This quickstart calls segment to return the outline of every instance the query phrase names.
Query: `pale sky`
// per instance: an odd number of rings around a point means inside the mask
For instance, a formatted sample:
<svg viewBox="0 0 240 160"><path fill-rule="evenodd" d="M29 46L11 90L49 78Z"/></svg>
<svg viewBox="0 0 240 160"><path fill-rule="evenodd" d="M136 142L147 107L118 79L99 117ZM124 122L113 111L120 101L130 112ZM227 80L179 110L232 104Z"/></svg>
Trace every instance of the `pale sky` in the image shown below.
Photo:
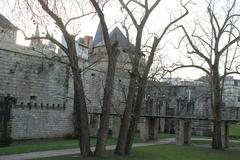
<svg viewBox="0 0 240 160"><path fill-rule="evenodd" d="M144 37L146 41L147 37L147 30L152 33L160 33L163 29L169 22L170 16L172 20L173 19L179 16L184 10L180 7L179 2L181 1L173 0L162 0L157 8L153 13L150 18L147 24L147 28ZM164 55L165 59L165 63L169 63L176 62L183 59L182 53L185 50L178 50L173 46L177 46L178 41L180 33L177 31L166 36L161 46L165 46L160 53ZM193 20L200 19L204 19L206 16L206 4L201 0L192 0L192 3L188 5L189 13L180 24L188 25L192 25ZM116 26L122 26L117 22L122 20L124 16L119 8L119 4L115 1L117 0L112 0L110 4L107 4L104 11L107 24L110 30L111 30ZM82 19L78 28L81 28L78 36L82 37L87 35L94 36L96 31L97 26L99 21L97 16L89 16L86 18ZM1 8L0 13L4 15L11 21L20 28L22 28L21 24L18 20L14 14L15 9L13 9L14 7L15 0L8 1L2 0L0 3ZM196 69L183 69L173 74L173 77L180 77L184 79L194 79L198 78L204 74ZM25 30L29 36L35 32L35 25L28 23L30 24L25 24L27 29ZM23 36L19 34L18 41L19 44L27 44L24 40ZM132 28L130 33L133 38L136 32ZM55 32L54 35L60 39L59 33ZM54 26L48 26L53 32ZM8 5L2 5L3 1ZM69 15L73 14L71 11ZM136 13L137 16L141 16L139 15ZM152 0L149 1L152 2ZM223 0L220 1L223 2ZM133 41L134 44L134 38Z"/></svg>

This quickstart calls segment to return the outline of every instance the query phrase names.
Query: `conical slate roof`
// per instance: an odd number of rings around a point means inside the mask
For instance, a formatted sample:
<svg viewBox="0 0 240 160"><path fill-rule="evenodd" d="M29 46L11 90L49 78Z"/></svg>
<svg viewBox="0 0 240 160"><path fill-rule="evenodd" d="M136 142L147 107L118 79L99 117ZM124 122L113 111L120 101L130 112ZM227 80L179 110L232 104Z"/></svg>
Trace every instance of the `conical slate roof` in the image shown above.
<svg viewBox="0 0 240 160"><path fill-rule="evenodd" d="M6 18L0 13L0 27L13 30L17 30L19 29L15 26Z"/></svg>
<svg viewBox="0 0 240 160"><path fill-rule="evenodd" d="M119 45L119 47L123 48L125 49L129 47L129 43L128 40L118 27L115 27L111 32L109 35L110 37L111 42L118 41ZM102 31L101 24L99 23L94 39L93 44L93 46L96 46L100 44L104 44L103 36Z"/></svg>
<svg viewBox="0 0 240 160"><path fill-rule="evenodd" d="M93 46L97 46L99 43L103 41L103 36L101 24L99 23L96 33L94 38L93 45Z"/></svg>

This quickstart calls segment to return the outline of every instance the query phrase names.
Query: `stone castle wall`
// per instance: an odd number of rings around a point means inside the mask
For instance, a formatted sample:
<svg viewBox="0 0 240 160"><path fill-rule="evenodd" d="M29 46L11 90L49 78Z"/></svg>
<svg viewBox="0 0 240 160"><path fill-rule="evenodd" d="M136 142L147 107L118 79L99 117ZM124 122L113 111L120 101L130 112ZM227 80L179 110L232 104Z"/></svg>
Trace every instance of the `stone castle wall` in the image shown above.
<svg viewBox="0 0 240 160"><path fill-rule="evenodd" d="M9 94L16 99L16 106L12 107L11 117L12 115L11 126L11 137L15 139L24 139L43 138L62 137L73 132L73 127L72 123L73 119L73 82L71 72L65 64L50 60L39 53L28 48L5 42L1 42L0 45L0 96L4 97ZM101 112L104 85L105 81L106 62L101 62L93 67L89 68L82 73L88 111L91 112ZM115 78L114 93L112 112L119 113L123 111L125 100L125 94L127 90L128 77L121 73L117 73ZM93 136L95 135L99 125L99 116L93 115L89 115L90 127ZM117 124L110 123L110 128L113 128ZM80 66L84 67L84 66L80 60ZM89 64L85 64L87 67Z"/></svg>
<svg viewBox="0 0 240 160"><path fill-rule="evenodd" d="M17 32L16 30L13 30L9 28L4 28L0 26L0 42L4 41L7 42L14 43L16 42L16 38Z"/></svg>
<svg viewBox="0 0 240 160"><path fill-rule="evenodd" d="M64 98L68 95L67 76L67 70L65 65L53 61L47 60L41 56L41 53L35 52L24 47L19 46L6 43L0 43L0 82L0 95L4 95L9 94L17 99L17 103L27 103L31 101L38 103L54 103L63 105L66 99Z"/></svg>
<svg viewBox="0 0 240 160"><path fill-rule="evenodd" d="M63 106L50 106L31 106L31 110L27 105L22 106L18 105L12 109L12 119L11 124L12 122L11 137L14 139L24 139L45 138L62 137L73 132L72 119L72 111L71 107L63 108Z"/></svg>
<svg viewBox="0 0 240 160"><path fill-rule="evenodd" d="M88 112L93 113L100 113L103 101L103 95L105 84L105 78L106 74L96 68L94 69L89 70L83 74L83 79L84 83L86 100L88 109ZM112 103L111 113L123 113L123 112L125 105L125 98L127 91L128 78L124 76L117 74L116 73L114 84L114 94L113 98ZM89 114L89 118L90 130L92 136L96 136L97 131L99 127L100 121L100 117L99 115ZM110 121L110 127L109 125L110 130L116 130L115 128L120 126L120 121L116 120L119 117L111 116Z"/></svg>
<svg viewBox="0 0 240 160"><path fill-rule="evenodd" d="M67 98L72 96L68 89L69 81L67 66L54 61L48 60L39 53L29 49L28 48L5 42L0 42L0 96L4 97L9 94L16 99L16 106L12 107L11 118L12 116L11 125L11 137L15 139L49 138L54 137L61 137L69 133L72 133L72 102Z"/></svg>

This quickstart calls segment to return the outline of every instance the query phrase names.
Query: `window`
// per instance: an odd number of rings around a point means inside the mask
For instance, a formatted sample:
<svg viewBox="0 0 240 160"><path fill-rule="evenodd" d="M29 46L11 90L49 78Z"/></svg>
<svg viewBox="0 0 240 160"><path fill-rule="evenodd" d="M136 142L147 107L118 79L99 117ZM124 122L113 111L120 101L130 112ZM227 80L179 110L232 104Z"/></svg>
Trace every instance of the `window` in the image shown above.
<svg viewBox="0 0 240 160"><path fill-rule="evenodd" d="M238 102L240 102L240 96L238 96Z"/></svg>
<svg viewBox="0 0 240 160"><path fill-rule="evenodd" d="M93 114L91 114L90 117L90 124L91 128L95 128L99 125L97 124L98 122L98 116Z"/></svg>
<svg viewBox="0 0 240 160"><path fill-rule="evenodd" d="M30 100L33 101L37 101L37 96L30 96Z"/></svg>
<svg viewBox="0 0 240 160"><path fill-rule="evenodd" d="M235 80L234 82L234 86L238 86L238 81Z"/></svg>

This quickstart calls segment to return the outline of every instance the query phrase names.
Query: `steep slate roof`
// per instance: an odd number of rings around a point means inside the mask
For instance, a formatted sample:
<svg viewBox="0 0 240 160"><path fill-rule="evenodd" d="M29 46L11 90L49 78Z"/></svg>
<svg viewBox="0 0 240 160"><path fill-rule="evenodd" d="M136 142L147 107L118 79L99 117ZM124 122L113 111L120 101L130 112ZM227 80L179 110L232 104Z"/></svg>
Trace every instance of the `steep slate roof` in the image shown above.
<svg viewBox="0 0 240 160"><path fill-rule="evenodd" d="M115 29L110 33L110 38L111 42L118 41L120 47L125 49L128 48L129 48L129 44L128 40L125 36L120 30L118 27L113 28Z"/></svg>
<svg viewBox="0 0 240 160"><path fill-rule="evenodd" d="M127 39L123 33L122 33L118 27L115 27L111 32L109 35L110 37L111 42L118 41L119 45L119 47L124 48L124 49L129 48L129 43ZM101 25L99 24L94 38L93 45L93 46L97 46L99 44L104 44L104 43Z"/></svg>
<svg viewBox="0 0 240 160"><path fill-rule="evenodd" d="M19 29L15 26L6 18L0 13L0 26L3 28L5 28L13 30L17 30Z"/></svg>
<svg viewBox="0 0 240 160"><path fill-rule="evenodd" d="M94 38L93 45L94 46L98 46L96 45L103 41L103 37L101 24L99 23L96 33Z"/></svg>

